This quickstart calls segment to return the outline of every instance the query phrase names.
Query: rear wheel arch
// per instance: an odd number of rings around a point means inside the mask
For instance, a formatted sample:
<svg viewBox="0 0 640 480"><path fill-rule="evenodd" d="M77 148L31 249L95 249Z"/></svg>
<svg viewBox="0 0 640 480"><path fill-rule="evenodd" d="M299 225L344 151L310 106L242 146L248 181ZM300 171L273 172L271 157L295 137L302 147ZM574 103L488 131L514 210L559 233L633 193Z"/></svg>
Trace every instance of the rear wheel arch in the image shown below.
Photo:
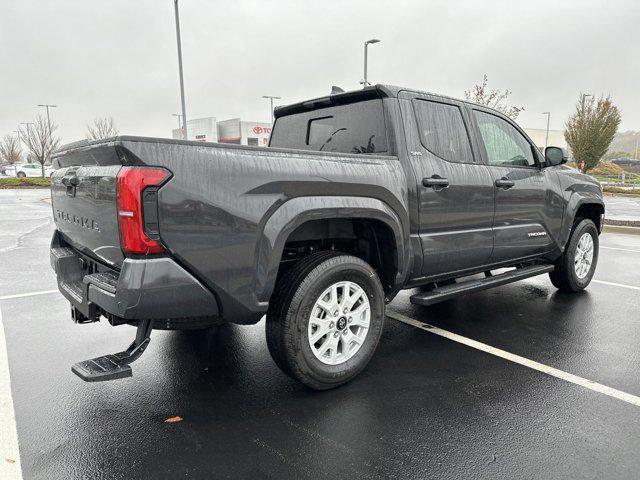
<svg viewBox="0 0 640 480"><path fill-rule="evenodd" d="M373 266L382 280L386 292L392 292L403 280L410 268L405 260L409 258L402 224L393 210L381 200L363 197L299 197L286 203L269 218L265 225L256 257L256 293L259 301L268 301L273 291L277 278L283 274L291 264L309 254L325 250L342 251L360 258ZM291 255L293 249L299 248L299 256Z"/></svg>

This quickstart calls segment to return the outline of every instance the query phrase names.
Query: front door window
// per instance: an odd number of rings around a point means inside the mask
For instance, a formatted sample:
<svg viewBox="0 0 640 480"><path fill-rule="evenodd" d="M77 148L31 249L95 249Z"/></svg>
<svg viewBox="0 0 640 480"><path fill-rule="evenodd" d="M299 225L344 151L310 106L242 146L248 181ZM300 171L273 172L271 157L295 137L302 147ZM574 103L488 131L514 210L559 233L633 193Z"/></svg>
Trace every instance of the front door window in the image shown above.
<svg viewBox="0 0 640 480"><path fill-rule="evenodd" d="M531 145L520 133L516 128L500 117L480 111L474 110L474 114L483 140L487 155L489 165L508 166L535 166L535 161Z"/></svg>

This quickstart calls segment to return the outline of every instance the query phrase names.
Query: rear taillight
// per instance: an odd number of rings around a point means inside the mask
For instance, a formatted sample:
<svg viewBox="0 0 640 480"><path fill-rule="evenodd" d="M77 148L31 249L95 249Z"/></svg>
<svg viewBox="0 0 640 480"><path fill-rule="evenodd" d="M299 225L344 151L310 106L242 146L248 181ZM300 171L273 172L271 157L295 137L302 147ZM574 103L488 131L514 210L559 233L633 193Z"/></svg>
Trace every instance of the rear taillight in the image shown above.
<svg viewBox="0 0 640 480"><path fill-rule="evenodd" d="M163 248L157 239L150 238L145 231L143 207L143 190L156 187L169 177L169 172L163 169L157 168L133 167L122 167L117 176L117 202L121 247L125 253L140 254L155 254L163 252ZM158 212L153 212L155 217Z"/></svg>

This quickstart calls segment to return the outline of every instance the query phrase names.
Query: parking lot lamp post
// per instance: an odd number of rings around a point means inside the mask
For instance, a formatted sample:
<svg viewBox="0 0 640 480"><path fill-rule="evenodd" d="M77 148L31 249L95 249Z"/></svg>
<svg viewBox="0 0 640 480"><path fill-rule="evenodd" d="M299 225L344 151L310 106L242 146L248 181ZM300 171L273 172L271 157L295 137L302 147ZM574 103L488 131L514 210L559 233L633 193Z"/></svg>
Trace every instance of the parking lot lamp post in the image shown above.
<svg viewBox="0 0 640 480"><path fill-rule="evenodd" d="M26 126L26 130L27 136L30 135L31 124L32 125L36 124L33 122L21 122L20 125L24 125ZM27 143L26 141L25 143ZM27 146L28 148L28 145Z"/></svg>
<svg viewBox="0 0 640 480"><path fill-rule="evenodd" d="M550 119L550 112L542 112L543 115L547 115L547 121L545 139L545 149L547 148L548 144L549 127Z"/></svg>
<svg viewBox="0 0 640 480"><path fill-rule="evenodd" d="M181 122L182 115L180 114L175 114L175 113L171 116L177 117L178 123L178 133L181 134L182 125Z"/></svg>
<svg viewBox="0 0 640 480"><path fill-rule="evenodd" d="M50 108L56 108L57 106L58 105L48 104L39 104L36 106L46 108L47 120L49 139L51 138L51 131L50 112Z"/></svg>
<svg viewBox="0 0 640 480"><path fill-rule="evenodd" d="M368 80L367 79L368 57L368 45L371 44L379 43L381 41L378 39L371 39L364 42L364 78L362 82L361 83L363 84L363 88L366 88L369 84Z"/></svg>
<svg viewBox="0 0 640 480"><path fill-rule="evenodd" d="M277 96L263 95L262 98L271 100L270 101L270 106L271 124L273 128L274 118L274 107L273 103L274 99L281 99L282 97Z"/></svg>
<svg viewBox="0 0 640 480"><path fill-rule="evenodd" d="M175 21L176 27L177 46L178 56L179 75L181 100L183 131L184 139L188 141L187 122L186 109L184 89L183 70L182 60L181 41L180 29L178 0L174 0Z"/></svg>

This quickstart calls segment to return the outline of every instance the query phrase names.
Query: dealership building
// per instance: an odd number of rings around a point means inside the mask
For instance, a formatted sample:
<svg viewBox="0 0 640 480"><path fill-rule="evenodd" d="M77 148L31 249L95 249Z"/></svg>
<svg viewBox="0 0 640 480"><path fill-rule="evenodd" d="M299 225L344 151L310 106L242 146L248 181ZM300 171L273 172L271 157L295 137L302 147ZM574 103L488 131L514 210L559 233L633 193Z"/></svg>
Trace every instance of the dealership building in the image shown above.
<svg viewBox="0 0 640 480"><path fill-rule="evenodd" d="M246 121L236 118L227 120L217 121L215 117L208 117L204 118L187 120L187 125L189 140L205 142L210 142L229 143L242 145L267 146L269 141L269 137L271 132L271 124L267 122L260 122ZM175 139L183 139L182 129L174 129L172 137Z"/></svg>
<svg viewBox="0 0 640 480"><path fill-rule="evenodd" d="M524 128L524 130L531 139L541 151L544 150L547 133L546 129ZM564 137L564 130L548 130L548 145L568 149L567 143Z"/></svg>

